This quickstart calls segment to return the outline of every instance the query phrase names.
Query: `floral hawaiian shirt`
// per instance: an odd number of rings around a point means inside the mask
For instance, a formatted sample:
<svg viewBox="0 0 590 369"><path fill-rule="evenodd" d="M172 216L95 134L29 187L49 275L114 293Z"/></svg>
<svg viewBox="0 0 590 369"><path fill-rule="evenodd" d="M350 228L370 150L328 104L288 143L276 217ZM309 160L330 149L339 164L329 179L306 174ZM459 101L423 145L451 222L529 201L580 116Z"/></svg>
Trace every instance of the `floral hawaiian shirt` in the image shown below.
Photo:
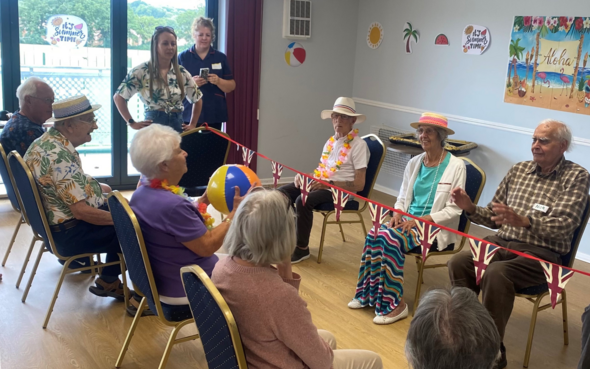
<svg viewBox="0 0 590 369"><path fill-rule="evenodd" d="M0 142L7 156L11 151L16 150L23 157L26 151L33 141L42 136L45 132L42 126L31 121L25 116L16 111L2 130L0 136Z"/></svg>
<svg viewBox="0 0 590 369"><path fill-rule="evenodd" d="M163 87L155 85L151 96L150 97L148 61L133 68L128 74L117 90L116 92L127 101L136 93L140 93L140 98L146 107L146 111L163 110L168 113L174 110L183 111L183 99L173 66L171 67L167 75L168 85ZM179 66L184 79L184 88L185 96L192 104L198 101L202 98L202 93L196 85L190 73L183 67Z"/></svg>
<svg viewBox="0 0 590 369"><path fill-rule="evenodd" d="M90 206L98 208L104 204L105 199L99 181L84 173L79 155L71 142L55 129L51 128L30 146L25 155L24 159L34 176L40 191L48 221L50 225L55 225L74 218L69 206L83 200Z"/></svg>

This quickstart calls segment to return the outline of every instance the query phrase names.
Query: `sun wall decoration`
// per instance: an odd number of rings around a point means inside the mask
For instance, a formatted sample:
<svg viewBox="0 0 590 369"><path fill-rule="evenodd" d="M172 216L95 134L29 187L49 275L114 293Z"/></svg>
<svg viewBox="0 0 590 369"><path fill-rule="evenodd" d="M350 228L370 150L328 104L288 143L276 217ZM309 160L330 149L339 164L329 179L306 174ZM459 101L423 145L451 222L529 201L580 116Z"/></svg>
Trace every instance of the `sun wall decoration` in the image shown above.
<svg viewBox="0 0 590 369"><path fill-rule="evenodd" d="M367 37L367 43L369 47L373 49L377 49L380 45L383 39L384 35L384 33L383 28L379 22L373 22L369 27Z"/></svg>

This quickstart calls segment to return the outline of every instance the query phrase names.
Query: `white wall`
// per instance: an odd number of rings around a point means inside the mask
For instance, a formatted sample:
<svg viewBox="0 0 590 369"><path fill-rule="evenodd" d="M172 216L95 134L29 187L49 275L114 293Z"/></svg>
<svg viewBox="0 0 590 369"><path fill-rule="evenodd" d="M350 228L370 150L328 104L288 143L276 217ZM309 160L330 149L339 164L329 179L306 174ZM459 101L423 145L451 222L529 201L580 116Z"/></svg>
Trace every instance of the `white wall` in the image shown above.
<svg viewBox="0 0 590 369"><path fill-rule="evenodd" d="M570 125L575 136L582 139L566 157L590 169L590 120L587 116L503 103L503 92L507 71L507 54L512 23L514 15L535 15L539 12L545 15L590 16L590 3L586 0L570 0L563 2L525 0L521 1L499 0L492 1L434 0L395 1L389 0L359 0L358 24L353 96L373 105L358 104L357 109L369 116L362 133L367 133L371 125L386 125L410 131L409 123L417 119L421 111L432 111L451 116L450 125L457 133L453 138L475 142L480 146L469 155L487 173L487 184L479 203L486 203L490 201L497 186L511 165L519 161L530 160L530 137L538 122L546 118L563 120ZM482 56L464 55L461 50L461 31L469 23L487 26L491 33L491 46ZM381 22L386 36L378 50L371 50L366 43L367 27L374 21ZM406 22L410 22L421 34L420 42L413 47L413 54L405 55L402 31ZM377 183L396 191L400 185L401 179L381 174ZM590 257L590 230L580 246L580 257ZM434 38L440 33L447 34L451 47L433 46Z"/></svg>
<svg viewBox="0 0 590 369"><path fill-rule="evenodd" d="M333 132L330 121L320 120L320 110L331 108L336 98L340 96L351 96L352 89L357 28L358 0L321 0L312 2L312 37L307 40L298 41L306 49L306 61L298 67L291 67L286 64L284 54L290 40L282 38L283 0L264 0L263 8L262 49L258 151L269 157L299 170L311 172L317 166L323 145ZM260 178L272 178L271 165L267 160L259 158L257 171ZM285 170L283 176L293 176L292 172Z"/></svg>

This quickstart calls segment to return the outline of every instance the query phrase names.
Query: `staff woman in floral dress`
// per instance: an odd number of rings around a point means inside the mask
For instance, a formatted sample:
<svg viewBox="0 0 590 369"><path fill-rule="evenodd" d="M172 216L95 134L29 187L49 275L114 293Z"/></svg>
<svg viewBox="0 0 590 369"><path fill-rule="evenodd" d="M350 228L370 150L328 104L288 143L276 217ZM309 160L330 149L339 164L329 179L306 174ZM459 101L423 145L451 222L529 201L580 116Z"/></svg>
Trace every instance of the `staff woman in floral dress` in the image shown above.
<svg viewBox="0 0 590 369"><path fill-rule="evenodd" d="M147 126L153 122L169 126L178 132L195 128L202 109L201 92L196 85L189 72L183 67L178 64L177 51L177 36L172 28L160 26L155 29L151 42L151 56L150 61L142 63L131 70L119 87L113 98L120 113L130 127L137 130ZM145 106L145 121L135 121L129 111L127 102L136 93L140 93L140 98ZM189 125L183 125L182 113L184 108L183 101L185 97L193 104L191 119Z"/></svg>

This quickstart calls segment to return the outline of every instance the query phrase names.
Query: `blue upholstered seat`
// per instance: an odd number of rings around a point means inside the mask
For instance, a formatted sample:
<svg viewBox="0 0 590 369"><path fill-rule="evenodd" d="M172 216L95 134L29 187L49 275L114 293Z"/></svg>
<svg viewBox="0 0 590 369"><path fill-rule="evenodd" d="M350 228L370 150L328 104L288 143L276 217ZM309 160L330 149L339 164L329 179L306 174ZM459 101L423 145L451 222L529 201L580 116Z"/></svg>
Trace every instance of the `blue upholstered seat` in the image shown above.
<svg viewBox="0 0 590 369"><path fill-rule="evenodd" d="M237 326L229 308L220 294L206 274L200 267L194 265L181 268L181 274L185 291L191 308L194 319L200 335L209 368L224 369L243 369L247 367Z"/></svg>
<svg viewBox="0 0 590 369"><path fill-rule="evenodd" d="M179 339L175 339L178 333L182 327L193 322L189 305L170 305L160 302L156 284L153 275L149 258L145 246L139 223L124 197L117 190L108 195L108 204L114 222L115 228L135 291L143 297L126 339L124 343L116 363L116 368L121 365L146 303L159 320L166 325L174 327L162 358L160 368L165 367L171 349L174 344L199 338L198 334Z"/></svg>

